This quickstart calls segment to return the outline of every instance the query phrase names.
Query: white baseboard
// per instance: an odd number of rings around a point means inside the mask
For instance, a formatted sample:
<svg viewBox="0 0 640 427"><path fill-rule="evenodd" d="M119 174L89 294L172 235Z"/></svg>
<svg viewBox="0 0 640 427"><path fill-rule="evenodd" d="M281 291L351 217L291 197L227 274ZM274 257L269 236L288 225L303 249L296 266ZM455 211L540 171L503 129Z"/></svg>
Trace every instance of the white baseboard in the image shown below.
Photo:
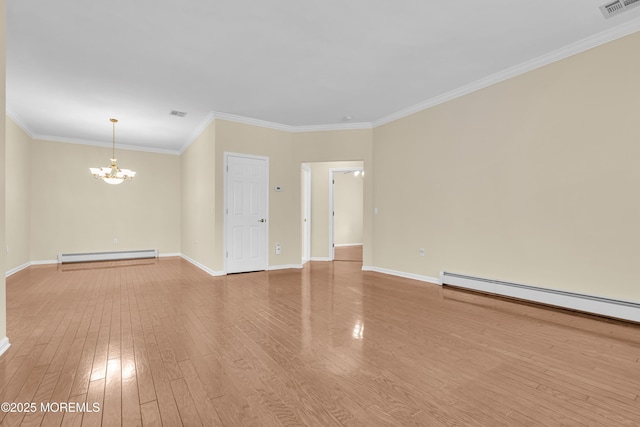
<svg viewBox="0 0 640 427"><path fill-rule="evenodd" d="M225 273L216 271L213 270L196 261L189 257L183 254L180 254L180 257L197 267L206 272L212 276L221 276L225 275Z"/></svg>
<svg viewBox="0 0 640 427"><path fill-rule="evenodd" d="M45 265L58 264L58 260L39 260L37 261L32 261L31 260L30 265Z"/></svg>
<svg viewBox="0 0 640 427"><path fill-rule="evenodd" d="M5 273L5 277L8 277L30 266L31 264L32 263L28 262L15 268L9 270Z"/></svg>
<svg viewBox="0 0 640 427"><path fill-rule="evenodd" d="M462 288L484 292L497 295L515 298L573 310L615 318L628 320L640 323L640 302L624 301L584 294L570 292L502 281L465 276L453 273L441 272L442 283Z"/></svg>
<svg viewBox="0 0 640 427"><path fill-rule="evenodd" d="M215 271L209 268L187 256L180 253L159 253L158 258L173 257L180 257L185 260L204 271L213 276L222 276L226 274L223 272ZM32 265L39 265L58 264L58 260L43 260L41 261L31 261L6 272L6 277L16 273ZM278 265L270 266L266 269L270 271L288 269L302 269L304 264L287 264L285 265ZM327 257L326 259L311 259L313 260L330 261Z"/></svg>
<svg viewBox="0 0 640 427"><path fill-rule="evenodd" d="M160 258L169 257L180 257L183 255L179 253L158 253L158 257Z"/></svg>
<svg viewBox="0 0 640 427"><path fill-rule="evenodd" d="M10 347L10 343L8 337L4 337L1 341L0 339L0 355L1 355Z"/></svg>
<svg viewBox="0 0 640 427"><path fill-rule="evenodd" d="M329 257L312 257L311 256L310 261L319 261L323 262L332 261Z"/></svg>
<svg viewBox="0 0 640 427"><path fill-rule="evenodd" d="M362 269L364 271L370 271L401 277L420 281L439 285L441 284L440 280L437 278L410 273L393 270L371 266L363 266Z"/></svg>
<svg viewBox="0 0 640 427"><path fill-rule="evenodd" d="M302 269L304 265L300 264L290 264L286 265L278 265L270 266L266 269L269 271L277 270L292 269Z"/></svg>
<svg viewBox="0 0 640 427"><path fill-rule="evenodd" d="M28 263L26 263L21 266L6 272L6 276L14 274L23 269L33 265L46 265L57 264L60 262L57 260L39 260L35 261L31 261ZM158 253L157 257L182 257L182 254L178 253Z"/></svg>
<svg viewBox="0 0 640 427"><path fill-rule="evenodd" d="M344 244L334 244L335 247L344 247L357 246L361 246L364 244L360 243L348 243Z"/></svg>

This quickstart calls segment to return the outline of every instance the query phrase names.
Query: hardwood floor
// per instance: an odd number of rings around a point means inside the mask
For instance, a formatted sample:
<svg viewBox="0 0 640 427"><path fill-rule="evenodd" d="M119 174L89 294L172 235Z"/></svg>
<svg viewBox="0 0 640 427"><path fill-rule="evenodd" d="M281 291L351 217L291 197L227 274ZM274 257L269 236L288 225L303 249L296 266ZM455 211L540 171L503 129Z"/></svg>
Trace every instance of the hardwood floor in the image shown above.
<svg viewBox="0 0 640 427"><path fill-rule="evenodd" d="M362 263L363 259L363 249L362 245L355 245L351 246L336 246L334 249L334 261L353 261Z"/></svg>
<svg viewBox="0 0 640 427"><path fill-rule="evenodd" d="M71 402L99 404L99 412L0 412L3 425L47 426L226 425L343 425L500 426L541 425L640 426L640 326L533 306L361 270L358 262L310 263L303 269L211 277L181 259L162 259L152 263L126 262L57 267L32 267L7 278L8 335L12 345L0 359L0 402Z"/></svg>

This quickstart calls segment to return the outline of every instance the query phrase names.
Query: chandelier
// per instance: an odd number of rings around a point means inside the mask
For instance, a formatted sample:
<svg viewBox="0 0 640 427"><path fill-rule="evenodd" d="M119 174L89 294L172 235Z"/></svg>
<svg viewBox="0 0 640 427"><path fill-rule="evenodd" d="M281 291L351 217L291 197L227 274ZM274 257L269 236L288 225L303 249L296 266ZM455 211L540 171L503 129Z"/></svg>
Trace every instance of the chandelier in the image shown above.
<svg viewBox="0 0 640 427"><path fill-rule="evenodd" d="M119 169L116 164L117 160L115 157L115 124L119 121L113 117L110 120L113 126L112 151L112 158L110 159L111 163L109 167L93 168L89 168L91 173L95 178L100 179L109 184L119 184L126 180L132 180L137 173L128 169Z"/></svg>

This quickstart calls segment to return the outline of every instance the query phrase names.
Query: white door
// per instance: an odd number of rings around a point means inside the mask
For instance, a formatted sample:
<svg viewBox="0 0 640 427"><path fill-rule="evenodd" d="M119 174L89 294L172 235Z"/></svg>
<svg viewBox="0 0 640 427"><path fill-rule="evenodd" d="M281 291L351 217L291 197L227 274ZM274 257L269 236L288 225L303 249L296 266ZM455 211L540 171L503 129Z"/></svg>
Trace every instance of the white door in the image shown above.
<svg viewBox="0 0 640 427"><path fill-rule="evenodd" d="M226 273L233 273L266 270L268 264L267 255L267 245L268 227L267 218L268 158L254 157L247 157L239 155L226 155L226 185L225 189L226 197Z"/></svg>

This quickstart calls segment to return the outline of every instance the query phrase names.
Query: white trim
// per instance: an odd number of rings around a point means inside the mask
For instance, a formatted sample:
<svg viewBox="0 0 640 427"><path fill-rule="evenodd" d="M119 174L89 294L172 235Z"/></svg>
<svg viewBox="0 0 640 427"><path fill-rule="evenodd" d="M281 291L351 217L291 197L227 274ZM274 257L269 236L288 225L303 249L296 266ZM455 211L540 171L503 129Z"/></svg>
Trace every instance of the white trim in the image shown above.
<svg viewBox="0 0 640 427"><path fill-rule="evenodd" d="M437 278L410 273L372 266L364 266L363 264L362 271L370 271L390 275L406 278L429 283L439 285L441 284L440 280Z"/></svg>
<svg viewBox="0 0 640 427"><path fill-rule="evenodd" d="M31 264L32 263L28 262L24 264L9 270L5 272L5 278L10 276L30 266Z"/></svg>
<svg viewBox="0 0 640 427"><path fill-rule="evenodd" d="M5 273L5 278L6 278L22 270L31 266L40 265L56 265L59 263L58 260L39 260L37 261L31 261L13 269L9 270Z"/></svg>
<svg viewBox="0 0 640 427"><path fill-rule="evenodd" d="M215 113L210 111L207 115L194 130L193 130L188 139L183 145L178 152L181 156L191 145L208 127L215 119Z"/></svg>
<svg viewBox="0 0 640 427"><path fill-rule="evenodd" d="M332 262L335 258L335 247L334 240L335 242L334 229L334 219L335 221L334 212L335 207L334 204L334 186L335 178L334 176L336 172L346 172L359 171L363 172L364 168L362 167L339 167L335 168L330 168L329 171L329 258Z"/></svg>
<svg viewBox="0 0 640 427"><path fill-rule="evenodd" d="M290 125L242 116L219 112L211 112L210 114L214 120L218 119L237 123L250 125L282 131L294 133L301 132L330 131L341 130L349 130L372 129L372 124L369 122L347 123L328 124L318 125L306 125L300 126Z"/></svg>
<svg viewBox="0 0 640 427"><path fill-rule="evenodd" d="M6 115L25 133L33 140L40 140L54 142L67 143L100 147L112 149L112 142L108 142L87 140L37 134L32 132L13 112L7 110ZM122 150L146 152L174 155L182 154L176 150L137 146L122 144L118 144L117 148Z"/></svg>
<svg viewBox="0 0 640 427"><path fill-rule="evenodd" d="M213 276L222 276L226 273L212 270L202 264L183 254L179 253L165 253L163 254L159 254L158 257L179 257L183 259L204 271ZM49 265L58 264L58 260L43 260L39 261L32 261L24 266L25 267L36 265Z"/></svg>
<svg viewBox="0 0 640 427"><path fill-rule="evenodd" d="M224 276L225 274L226 273L222 272L215 271L194 260L191 258L183 254L180 254L181 258L202 270L212 276Z"/></svg>
<svg viewBox="0 0 640 427"><path fill-rule="evenodd" d="M333 246L338 247L344 247L359 246L363 246L363 243L348 243L344 244L336 244Z"/></svg>
<svg viewBox="0 0 640 427"><path fill-rule="evenodd" d="M8 277L24 269L34 265L50 265L57 264L60 262L57 260L43 260L39 261L31 261L24 264L20 266L7 271L5 274L5 277ZM164 253L156 255L161 258L168 257L182 257L182 253Z"/></svg>
<svg viewBox="0 0 640 427"><path fill-rule="evenodd" d="M279 123L264 120L241 116L225 113L216 112L212 112L215 120L223 120L237 123L250 125L277 130L283 131L290 132L292 128L291 126Z"/></svg>
<svg viewBox="0 0 640 427"><path fill-rule="evenodd" d="M95 141L46 135L37 134L32 132L13 112L6 110L6 115L24 132L33 140L38 140L63 143L67 143L81 145L93 146L112 149L112 142ZM143 146L138 146L123 144L118 144L116 148L129 151L149 152L154 153L173 155L178 155L182 154L182 151Z"/></svg>
<svg viewBox="0 0 640 427"><path fill-rule="evenodd" d="M333 260L328 257L312 257L311 256L310 261L323 262L329 262Z"/></svg>
<svg viewBox="0 0 640 427"><path fill-rule="evenodd" d="M112 143L105 142L62 137L52 136L47 135L33 134L32 139L46 141L91 146L112 149ZM121 150L132 151L147 152L172 155L180 155L179 151L175 150L131 145L117 143L116 149Z"/></svg>
<svg viewBox="0 0 640 427"><path fill-rule="evenodd" d="M302 251L302 264L308 262L311 256L311 218L312 182L312 172L310 166L307 164L301 164L302 176L303 204L301 221L302 221L303 246ZM306 217L306 223L304 220Z"/></svg>
<svg viewBox="0 0 640 427"><path fill-rule="evenodd" d="M265 245L266 255L264 270L267 270L269 265L270 243L269 237L270 223L269 211L270 189L270 160L268 156L253 155L249 154L230 152L224 152L223 173L223 239L224 274L228 274L228 269L227 262L228 258L226 255L228 251L227 213L228 207L227 177L228 173L228 161L229 157L238 157L266 161L265 171L267 180L265 185L266 213L265 211L266 227Z"/></svg>
<svg viewBox="0 0 640 427"><path fill-rule="evenodd" d="M640 19L635 19L619 26L599 33L533 59L511 67L457 88L414 105L395 112L373 121L371 125L375 128L446 102L482 89L487 87L545 66L628 35L640 30Z"/></svg>
<svg viewBox="0 0 640 427"><path fill-rule="evenodd" d="M356 123L346 123L330 124L318 125L296 126L291 126L290 132L295 133L310 132L331 131L350 130L373 129L372 123L368 122L358 122Z"/></svg>
<svg viewBox="0 0 640 427"><path fill-rule="evenodd" d="M7 351L11 344L10 343L8 337L4 337L1 341L0 339L0 355Z"/></svg>
<svg viewBox="0 0 640 427"><path fill-rule="evenodd" d="M180 257L183 255L180 253L158 253L157 257L161 258L170 257Z"/></svg>
<svg viewBox="0 0 640 427"><path fill-rule="evenodd" d="M640 302L616 300L592 295L575 293L527 285L480 278L476 280L472 277L459 277L447 276L446 281L448 285L524 300L531 301L568 309L638 322L640 322ZM440 272L441 283L444 283L444 272Z"/></svg>
<svg viewBox="0 0 640 427"><path fill-rule="evenodd" d="M31 261L30 264L31 266L36 265L45 265L58 264L59 262L57 259L55 260L43 260Z"/></svg>
<svg viewBox="0 0 640 427"><path fill-rule="evenodd" d="M201 134L210 124L216 120L223 120L232 122L293 133L344 130L350 130L373 129L371 122L347 123L317 125L293 126L275 122L219 112L210 111L205 118L191 133L188 139L178 151L178 154L183 154L188 148Z"/></svg>
<svg viewBox="0 0 640 427"><path fill-rule="evenodd" d="M5 113L20 129L32 139L34 139L33 133L31 131L12 111L10 111L8 105L5 112Z"/></svg>
<svg viewBox="0 0 640 427"><path fill-rule="evenodd" d="M329 214L328 225L329 229L328 231L329 235L328 237L329 249L328 247L329 260L332 261L335 259L334 232L335 206L334 208L334 188L335 180L334 175L334 171L331 167L329 170L329 179L328 188L329 198L328 202L329 208L328 216Z"/></svg>
<svg viewBox="0 0 640 427"><path fill-rule="evenodd" d="M279 270L290 269L302 269L304 265L300 264L289 264L285 265L278 265L270 266L266 269L269 271Z"/></svg>

